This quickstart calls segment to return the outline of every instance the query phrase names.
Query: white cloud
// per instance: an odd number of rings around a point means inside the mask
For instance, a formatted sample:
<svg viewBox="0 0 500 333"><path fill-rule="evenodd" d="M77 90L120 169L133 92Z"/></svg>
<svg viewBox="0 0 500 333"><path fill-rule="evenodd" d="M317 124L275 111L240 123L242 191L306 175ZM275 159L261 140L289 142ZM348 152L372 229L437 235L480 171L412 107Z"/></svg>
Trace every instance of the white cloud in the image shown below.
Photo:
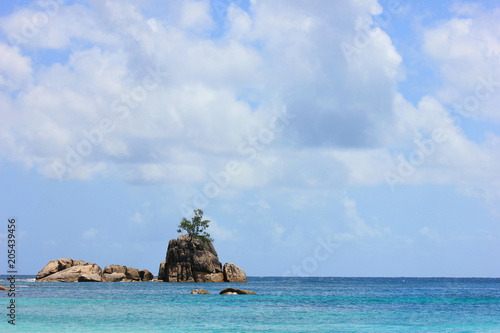
<svg viewBox="0 0 500 333"><path fill-rule="evenodd" d="M490 29L499 13L483 13L477 8L460 7L456 11L469 17L450 20L424 32L424 48L441 67L445 83L437 96L423 96L418 105L413 105L397 92L397 82L401 77L401 57L386 32L373 27L373 16L382 10L376 1L332 2L291 2L278 1L252 1L248 12L233 4L228 9L225 29L219 38L209 38L213 23L209 1L169 2L167 17L144 15L139 5L121 1L93 1L88 5L63 5L47 24L25 43L13 47L1 42L0 90L0 152L11 160L36 169L44 176L55 178L54 161L67 164L68 149L75 150L89 138L85 133L96 130L103 119L111 119L114 127L81 161L64 179L91 179L99 175L118 177L134 183L179 183L187 186L209 182L208 172L221 171L229 160L241 161L241 174L232 178L227 192L267 186L317 188L384 184L384 173L398 169L398 155L406 156L418 147L413 141L428 139L436 128L447 128L448 137L404 183L411 184L436 183L485 188L496 196L499 139L491 133L483 143L472 142L460 128L450 127L449 104L462 101L472 92L491 61L497 59L500 47L497 31ZM250 161L238 151L238 145L269 127L269 121L281 104L294 116L272 142L256 152L256 158ZM43 9L33 8L15 12L0 21L5 34L21 32L24 19ZM347 60L340 46L344 43L355 45L357 36L367 32L370 39ZM34 50L46 51L57 48L66 55L60 60L43 62L32 56ZM495 118L498 93L481 104L479 113ZM141 95L151 73L157 67L162 74L158 84ZM290 204L297 209L308 202L296 197ZM22 89L22 94L13 94L12 89Z"/></svg>
<svg viewBox="0 0 500 333"><path fill-rule="evenodd" d="M424 33L424 49L437 63L440 67L444 82L438 94L441 101L454 106L457 110L462 109L464 114L468 117L484 117L498 121L500 117L497 106L500 101L500 68L498 64L500 60L500 30L495 28L500 18L500 11L484 9L477 5L465 4L461 5L455 4L454 9L459 16L443 22L432 28L426 29Z"/></svg>
<svg viewBox="0 0 500 333"><path fill-rule="evenodd" d="M82 236L82 240L87 241L95 239L97 236L99 231L95 228L91 228L89 229L84 231L83 235Z"/></svg>
<svg viewBox="0 0 500 333"><path fill-rule="evenodd" d="M131 215L130 220L138 224L143 224L144 222L144 221L141 214L138 212L137 212L132 216Z"/></svg>

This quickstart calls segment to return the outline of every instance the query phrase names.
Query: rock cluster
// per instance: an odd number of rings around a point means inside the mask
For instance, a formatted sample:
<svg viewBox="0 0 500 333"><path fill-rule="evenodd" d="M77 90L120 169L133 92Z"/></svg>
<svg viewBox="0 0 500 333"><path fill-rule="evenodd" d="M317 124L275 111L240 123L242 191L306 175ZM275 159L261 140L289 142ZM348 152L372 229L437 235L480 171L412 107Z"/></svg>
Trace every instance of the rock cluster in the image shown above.
<svg viewBox="0 0 500 333"><path fill-rule="evenodd" d="M149 281L155 278L149 271L145 270L140 271L135 268L117 265L106 266L104 270L94 263L87 263L81 260L65 259L61 258L56 260L51 261L36 275L36 282L100 282L141 281Z"/></svg>
<svg viewBox="0 0 500 333"><path fill-rule="evenodd" d="M234 264L225 264L223 268L219 260L216 250L211 242L205 243L198 239L185 234L180 236L176 239L170 240L167 250L165 261L160 264L158 276L158 280L166 282L247 282L246 275L244 271Z"/></svg>

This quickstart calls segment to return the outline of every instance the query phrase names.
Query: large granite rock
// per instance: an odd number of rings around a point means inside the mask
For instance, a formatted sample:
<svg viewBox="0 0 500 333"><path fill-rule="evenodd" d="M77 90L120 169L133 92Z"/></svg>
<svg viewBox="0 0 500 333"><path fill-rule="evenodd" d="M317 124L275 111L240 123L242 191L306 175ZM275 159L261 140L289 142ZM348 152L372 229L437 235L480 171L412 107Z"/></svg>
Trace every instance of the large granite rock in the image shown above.
<svg viewBox="0 0 500 333"><path fill-rule="evenodd" d="M108 282L118 282L122 281L127 278L126 277L127 266L115 265L110 265L105 267L102 273L102 277L103 281Z"/></svg>
<svg viewBox="0 0 500 333"><path fill-rule="evenodd" d="M105 273L107 274L102 274L102 278L103 282L120 282L125 280L126 279L126 275L123 273Z"/></svg>
<svg viewBox="0 0 500 333"><path fill-rule="evenodd" d="M82 264L78 262L79 265L68 267L68 260L64 261L60 261L61 259L58 260L49 262L37 275L36 281L43 282L91 282L89 281L98 282L102 281L101 274L102 270L99 266L93 263L86 263ZM46 275L46 273L54 271L54 263L63 269L57 271ZM72 259L70 264L73 264ZM59 263L63 263L60 266Z"/></svg>
<svg viewBox="0 0 500 333"><path fill-rule="evenodd" d="M167 251L165 263L160 265L158 278L166 282L223 282L224 278L222 270L222 265L219 260L217 253L212 243L203 244L199 239L190 237L188 234L181 235L176 239L170 240Z"/></svg>
<svg viewBox="0 0 500 333"><path fill-rule="evenodd" d="M133 281L140 281L141 278L140 277L139 270L135 268L128 267L125 274L127 279Z"/></svg>
<svg viewBox="0 0 500 333"><path fill-rule="evenodd" d="M243 282L241 283L247 282L247 278L245 272L240 268L236 265L231 263L225 263L223 269L224 281L227 282Z"/></svg>
<svg viewBox="0 0 500 333"><path fill-rule="evenodd" d="M126 266L116 265L109 265L104 268L103 273L104 274L121 273L126 274L127 268Z"/></svg>
<svg viewBox="0 0 500 333"><path fill-rule="evenodd" d="M139 273L141 281L147 282L152 280L154 279L154 275L150 272L147 270L140 270Z"/></svg>

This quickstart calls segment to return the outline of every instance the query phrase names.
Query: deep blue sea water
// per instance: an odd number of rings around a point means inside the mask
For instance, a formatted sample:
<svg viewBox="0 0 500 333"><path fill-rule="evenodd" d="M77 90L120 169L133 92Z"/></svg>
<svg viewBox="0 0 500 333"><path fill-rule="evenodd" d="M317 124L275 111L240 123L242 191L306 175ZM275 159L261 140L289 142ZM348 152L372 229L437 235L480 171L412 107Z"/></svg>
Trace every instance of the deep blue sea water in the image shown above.
<svg viewBox="0 0 500 333"><path fill-rule="evenodd" d="M249 283L162 283L158 282L124 283L34 283L34 276L18 276L16 302L16 327L7 323L8 301L7 292L0 290L0 332L20 331L25 332L220 332L471 332L500 332L500 279L402 278L305 278L249 277ZM229 286L255 291L259 295L218 295L219 291ZM191 295L190 291L195 288L204 288L213 295ZM1 285L8 284L3 275L0 280Z"/></svg>

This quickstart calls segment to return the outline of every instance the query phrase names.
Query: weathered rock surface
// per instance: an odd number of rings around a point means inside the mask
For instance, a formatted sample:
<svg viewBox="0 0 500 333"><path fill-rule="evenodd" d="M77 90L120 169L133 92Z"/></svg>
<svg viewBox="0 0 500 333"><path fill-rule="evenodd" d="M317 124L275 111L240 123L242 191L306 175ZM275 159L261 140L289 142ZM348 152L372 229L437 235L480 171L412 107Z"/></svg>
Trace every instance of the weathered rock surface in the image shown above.
<svg viewBox="0 0 500 333"><path fill-rule="evenodd" d="M128 280L135 281L140 281L141 278L140 277L139 271L138 269L129 267L126 271L126 277Z"/></svg>
<svg viewBox="0 0 500 333"><path fill-rule="evenodd" d="M122 281L127 278L126 277L126 272L127 268L126 266L116 265L110 265L105 267L102 273L102 280L106 282L118 282Z"/></svg>
<svg viewBox="0 0 500 333"><path fill-rule="evenodd" d="M139 273L141 281L148 282L148 281L152 281L154 279L154 275L150 272L147 270L140 270Z"/></svg>
<svg viewBox="0 0 500 333"><path fill-rule="evenodd" d="M224 281L229 282L243 282L241 283L247 282L247 278L245 272L240 268L236 265L232 263L225 263L223 269Z"/></svg>
<svg viewBox="0 0 500 333"><path fill-rule="evenodd" d="M158 278L157 276L158 281L167 281L167 276L166 261L162 261L164 262L161 262L159 267Z"/></svg>
<svg viewBox="0 0 500 333"><path fill-rule="evenodd" d="M167 251L165 263L160 265L158 278L166 282L223 282L224 278L222 270L222 265L219 260L216 250L211 242L204 245L199 239L193 238L187 235L181 235L176 239L170 240Z"/></svg>
<svg viewBox="0 0 500 333"><path fill-rule="evenodd" d="M209 292L204 289L193 289L190 294L210 294Z"/></svg>
<svg viewBox="0 0 500 333"><path fill-rule="evenodd" d="M252 294L256 294L255 292L247 290L231 288L227 288L223 290L218 294L224 295L231 294L245 294L247 295Z"/></svg>
<svg viewBox="0 0 500 333"><path fill-rule="evenodd" d="M102 282L102 278L100 274L94 273L90 273L92 274L83 274L79 276L77 281L80 282Z"/></svg>
<svg viewBox="0 0 500 333"><path fill-rule="evenodd" d="M119 265L112 265L106 266L103 271L98 265L91 263L87 263L81 260L61 259L51 261L37 274L36 281L43 282L115 282L126 281L130 282L146 281L150 281L154 279L153 274L147 270L138 271L138 269Z"/></svg>
<svg viewBox="0 0 500 333"><path fill-rule="evenodd" d="M126 266L116 265L109 265L104 268L103 273L104 274L121 273L126 274L127 268Z"/></svg>
<svg viewBox="0 0 500 333"><path fill-rule="evenodd" d="M46 271L47 266L49 266L48 270L53 270L53 263L57 261L52 261L38 273L36 281L43 282L77 282L98 281L98 282L102 280L101 275L102 270L97 264L91 263L80 264L76 266L69 267L51 274L45 276L41 278L38 277L43 275L44 270ZM66 265L62 265L61 267L66 267Z"/></svg>
<svg viewBox="0 0 500 333"><path fill-rule="evenodd" d="M104 282L120 282L126 279L126 275L123 273L110 273L112 274L105 273L107 274L102 274L103 283Z"/></svg>
<svg viewBox="0 0 500 333"><path fill-rule="evenodd" d="M39 271L36 277L36 280L43 278L47 276L55 273L59 271L59 265L58 261L61 260L66 260L64 259L58 259L57 261L55 260L50 261L43 269Z"/></svg>

